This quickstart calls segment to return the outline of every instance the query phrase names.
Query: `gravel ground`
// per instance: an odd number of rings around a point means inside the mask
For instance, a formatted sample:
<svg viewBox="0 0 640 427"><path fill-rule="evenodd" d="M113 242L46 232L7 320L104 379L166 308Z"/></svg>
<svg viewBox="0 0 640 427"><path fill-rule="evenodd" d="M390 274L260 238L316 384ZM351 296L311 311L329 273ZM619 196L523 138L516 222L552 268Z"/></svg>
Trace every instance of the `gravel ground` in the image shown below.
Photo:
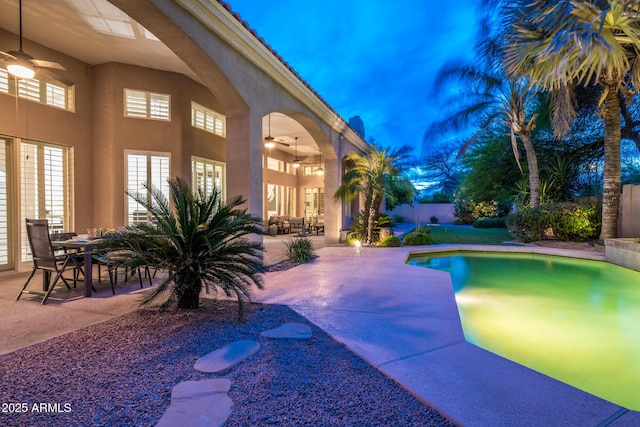
<svg viewBox="0 0 640 427"><path fill-rule="evenodd" d="M225 426L454 426L436 411L424 405L378 371L311 324L313 336L310 340L273 340L260 337L259 333L287 322L310 323L285 306L252 304L248 306L243 324L237 321L236 303L207 301L201 310L161 312L142 310L5 355L0 356L0 426L154 426L169 405L171 388L179 382L220 377L227 378L233 383L229 394L235 406ZM199 357L234 341L248 339L259 340L261 351L222 374L206 374L194 370L193 365Z"/></svg>

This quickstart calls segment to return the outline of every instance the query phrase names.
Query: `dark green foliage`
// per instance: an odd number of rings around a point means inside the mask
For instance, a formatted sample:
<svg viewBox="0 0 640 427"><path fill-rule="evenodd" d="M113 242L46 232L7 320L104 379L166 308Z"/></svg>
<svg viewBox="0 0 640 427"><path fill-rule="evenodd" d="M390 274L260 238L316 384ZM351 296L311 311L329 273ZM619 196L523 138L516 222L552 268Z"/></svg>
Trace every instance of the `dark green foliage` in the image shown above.
<svg viewBox="0 0 640 427"><path fill-rule="evenodd" d="M420 197L419 203L424 204L431 204L448 203L452 203L453 197L448 194L444 192L437 192L430 196L425 195Z"/></svg>
<svg viewBox="0 0 640 427"><path fill-rule="evenodd" d="M420 226L412 231L406 234L403 239L403 246L413 246L430 245L434 243L432 238L430 232L429 228Z"/></svg>
<svg viewBox="0 0 640 427"><path fill-rule="evenodd" d="M108 260L127 266L146 265L156 268L167 273L167 277L152 290L143 297L142 304L147 304L161 296L166 297L161 307L167 307L172 301L176 301L177 308L199 308L199 295L204 290L214 295L220 290L227 296L236 296L239 304L238 317L242 317L243 303L250 300L251 285L262 289L260 273L265 272L261 256L263 248L261 243L250 240L248 236L263 234L262 220L247 213L246 209L239 208L245 201L240 197L231 198L226 204L221 202L218 190L206 196L201 190L194 194L188 184L180 178L169 181L171 204L159 190L147 187L147 194L128 194L152 213L153 222L128 227L126 234L113 236L105 241L102 250Z"/></svg>
<svg viewBox="0 0 640 427"><path fill-rule="evenodd" d="M362 212L355 216L349 228L353 233L352 237L356 240L363 242L367 241L367 230L366 223L367 219L365 217L364 212ZM390 227L394 224L389 215L382 213L375 219L372 231L372 242L378 242L381 228Z"/></svg>
<svg viewBox="0 0 640 427"><path fill-rule="evenodd" d="M475 220L472 225L476 228L506 228L506 217L497 217L495 218L486 218Z"/></svg>
<svg viewBox="0 0 640 427"><path fill-rule="evenodd" d="M430 223L435 224L439 223L437 222L439 221L437 216L431 216L430 221Z"/></svg>
<svg viewBox="0 0 640 427"><path fill-rule="evenodd" d="M471 146L464 160L467 173L463 181L464 195L467 200L482 201L497 201L501 207L511 205L502 201L511 199L514 183L527 176L526 161L522 164L525 174L521 174L517 166L508 138L503 136L487 135L484 139L480 139Z"/></svg>
<svg viewBox="0 0 640 427"><path fill-rule="evenodd" d="M397 223L403 223L404 219L401 215L395 215L394 218L394 222Z"/></svg>
<svg viewBox="0 0 640 427"><path fill-rule="evenodd" d="M312 241L309 237L303 236L289 238L285 243L285 255L288 260L294 263L305 263L314 258L315 256Z"/></svg>
<svg viewBox="0 0 640 427"><path fill-rule="evenodd" d="M397 236L391 235L384 238L384 239L377 242L376 246L383 247L399 247L402 245L402 241Z"/></svg>
<svg viewBox="0 0 640 427"><path fill-rule="evenodd" d="M524 210L509 216L506 223L512 236L519 241L526 242L538 241L550 238L572 241L579 241L597 238L600 232L601 219L599 210L596 206L571 203L544 204L536 208Z"/></svg>

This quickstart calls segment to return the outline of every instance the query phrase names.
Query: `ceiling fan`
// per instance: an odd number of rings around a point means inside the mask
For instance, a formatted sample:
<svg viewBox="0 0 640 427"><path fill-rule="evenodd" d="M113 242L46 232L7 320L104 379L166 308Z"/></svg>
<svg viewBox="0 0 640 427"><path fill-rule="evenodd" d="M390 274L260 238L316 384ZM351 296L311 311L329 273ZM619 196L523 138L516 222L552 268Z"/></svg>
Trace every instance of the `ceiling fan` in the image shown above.
<svg viewBox="0 0 640 427"><path fill-rule="evenodd" d="M286 143L271 136L270 131L270 113L268 118L269 122L269 129L268 136L264 138L265 143L264 144L266 148L274 148L276 143L287 147L291 146L289 145L291 144Z"/></svg>
<svg viewBox="0 0 640 427"><path fill-rule="evenodd" d="M66 71L66 68L55 62L37 59L23 51L22 16L22 0L19 0L19 50L6 52L0 51L0 59L7 63L7 71L16 77L29 79L33 78L36 73L50 77L68 86L72 86L74 83L59 75L53 70Z"/></svg>

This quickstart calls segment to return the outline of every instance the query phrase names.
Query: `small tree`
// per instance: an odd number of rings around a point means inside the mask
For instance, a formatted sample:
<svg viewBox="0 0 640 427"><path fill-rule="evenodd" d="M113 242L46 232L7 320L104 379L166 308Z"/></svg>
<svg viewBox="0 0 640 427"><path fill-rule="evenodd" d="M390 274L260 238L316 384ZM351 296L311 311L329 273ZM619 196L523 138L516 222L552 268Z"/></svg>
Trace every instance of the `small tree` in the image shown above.
<svg viewBox="0 0 640 427"><path fill-rule="evenodd" d="M220 289L228 296L236 295L239 305L238 317L242 318L244 301L250 301L250 289L252 285L262 290L260 275L264 270L261 254L263 245L248 238L252 234L263 234L261 219L247 214L246 210L238 207L245 202L240 196L222 204L218 189L207 195L200 190L194 193L183 179L168 180L172 205L159 190L145 186L148 194L127 194L152 213L152 223L131 226L127 233L107 239L105 243L107 260L132 267L146 265L168 272L168 276L142 299L142 306L150 303L162 294L170 294L161 307L166 308L174 299L178 308L195 309L199 307L199 297L203 289L214 294Z"/></svg>
<svg viewBox="0 0 640 427"><path fill-rule="evenodd" d="M393 188L392 181L398 180L409 158L410 147L404 146L399 149L383 148L372 144L368 153L362 156L356 153L349 154L346 159L347 165L347 171L343 178L343 182L334 195L335 199L343 201L351 201L361 193L365 196L365 205L362 214L362 222L365 227L366 245L375 242L374 233L374 225L380 214L381 205L386 191Z"/></svg>

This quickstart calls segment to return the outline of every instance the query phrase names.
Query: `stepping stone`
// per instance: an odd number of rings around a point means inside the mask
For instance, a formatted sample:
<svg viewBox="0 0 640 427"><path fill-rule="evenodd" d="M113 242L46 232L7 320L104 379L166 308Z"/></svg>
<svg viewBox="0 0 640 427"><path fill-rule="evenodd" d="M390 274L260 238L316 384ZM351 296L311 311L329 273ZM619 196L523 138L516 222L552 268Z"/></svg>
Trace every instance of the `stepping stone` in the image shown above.
<svg viewBox="0 0 640 427"><path fill-rule="evenodd" d="M302 339L307 339L312 337L311 329L309 325L300 323L286 323L281 326L277 328L261 332L261 336L269 338L279 338Z"/></svg>
<svg viewBox="0 0 640 427"><path fill-rule="evenodd" d="M233 401L227 396L232 383L227 379L212 379L200 381L188 381L180 383L173 387L171 395L171 403L155 427L173 427L177 426L188 427L223 426L233 409Z"/></svg>
<svg viewBox="0 0 640 427"><path fill-rule="evenodd" d="M194 368L199 371L209 373L217 373L233 366L257 352L260 348L260 345L257 341L240 341L234 342L228 345L199 358L195 363Z"/></svg>

